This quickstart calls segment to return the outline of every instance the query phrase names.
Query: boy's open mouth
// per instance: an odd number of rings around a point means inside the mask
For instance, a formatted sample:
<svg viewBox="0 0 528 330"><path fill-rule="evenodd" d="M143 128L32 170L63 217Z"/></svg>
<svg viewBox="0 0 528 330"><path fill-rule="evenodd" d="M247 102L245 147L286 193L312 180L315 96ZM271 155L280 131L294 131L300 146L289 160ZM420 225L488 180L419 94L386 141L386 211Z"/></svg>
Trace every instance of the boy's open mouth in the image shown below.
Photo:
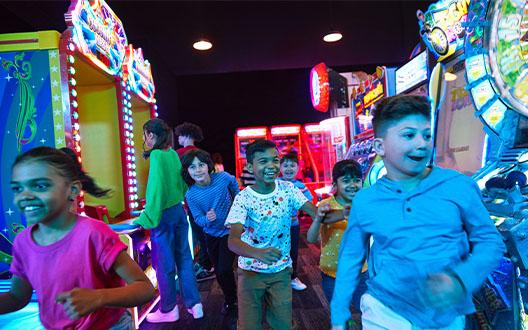
<svg viewBox="0 0 528 330"><path fill-rule="evenodd" d="M412 160L418 162L419 162L425 159L425 157L423 156L407 156Z"/></svg>

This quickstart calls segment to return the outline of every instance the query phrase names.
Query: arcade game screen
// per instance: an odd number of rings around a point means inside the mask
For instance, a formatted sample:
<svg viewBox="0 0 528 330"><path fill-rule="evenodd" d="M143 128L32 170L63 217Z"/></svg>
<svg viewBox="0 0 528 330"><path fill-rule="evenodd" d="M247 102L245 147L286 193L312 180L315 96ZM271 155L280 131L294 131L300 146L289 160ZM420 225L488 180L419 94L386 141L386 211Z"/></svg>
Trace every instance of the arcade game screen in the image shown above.
<svg viewBox="0 0 528 330"><path fill-rule="evenodd" d="M451 79L445 79L442 89L442 97L439 106L437 110L435 146L436 164L441 167L450 168L457 170L467 175L472 175L482 167L483 150L485 142L485 132L483 128L483 123L474 115L475 109L469 93L465 88L467 84L465 76L465 66L463 60L456 59L446 64L446 71L454 74L448 75Z"/></svg>

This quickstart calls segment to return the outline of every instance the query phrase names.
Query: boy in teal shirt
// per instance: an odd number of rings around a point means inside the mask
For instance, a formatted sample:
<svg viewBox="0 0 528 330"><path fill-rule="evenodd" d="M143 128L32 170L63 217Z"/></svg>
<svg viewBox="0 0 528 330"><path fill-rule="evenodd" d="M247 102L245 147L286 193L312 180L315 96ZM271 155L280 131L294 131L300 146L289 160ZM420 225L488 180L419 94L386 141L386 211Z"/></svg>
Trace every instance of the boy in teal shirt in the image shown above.
<svg viewBox="0 0 528 330"><path fill-rule="evenodd" d="M369 256L369 277L367 293L362 297L361 304L363 329L442 329L463 330L466 315L475 311L472 301L472 293L478 289L492 270L497 266L504 251L502 240L481 200L480 191L472 179L452 170L428 166L432 151L430 103L427 98L419 96L397 96L383 100L374 112L373 125L375 134L374 149L383 159L388 173L370 188L361 190L355 198L341 246L334 294L331 304L331 317L333 329L343 329L346 322L350 317L349 305L364 261L367 255L369 240L373 238Z"/></svg>

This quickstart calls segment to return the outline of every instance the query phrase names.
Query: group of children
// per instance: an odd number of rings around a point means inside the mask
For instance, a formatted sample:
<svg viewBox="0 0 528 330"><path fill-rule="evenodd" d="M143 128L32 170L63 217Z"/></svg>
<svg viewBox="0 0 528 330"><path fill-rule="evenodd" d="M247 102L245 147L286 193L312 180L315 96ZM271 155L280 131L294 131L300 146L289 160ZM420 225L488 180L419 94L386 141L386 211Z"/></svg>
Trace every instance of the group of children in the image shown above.
<svg viewBox="0 0 528 330"><path fill-rule="evenodd" d="M464 329L465 315L475 311L470 298L497 264L504 251L503 243L480 198L480 191L471 179L455 171L429 166L432 148L429 99L417 96L397 96L383 100L374 113L374 149L383 159L387 174L371 187L362 190L362 170L355 161L338 161L332 172L333 196L322 201L317 209L311 202L311 196L295 178L298 163L292 154L281 158L273 141L259 140L247 146L247 167L256 180L241 192L233 175L216 171L208 153L198 149L187 150L180 159L171 147L170 128L160 119L152 119L144 125L145 155L150 161L145 210L135 222L151 231L153 264L156 270L161 298L159 309L146 318L153 322L178 320L175 276L177 272L185 306L196 319L203 316L187 238L187 222L182 202L185 198L194 220L204 231L205 242L219 284L226 298L221 312L238 311L238 329L262 329L263 310L272 329L292 329L292 290L307 287L295 276L299 234L297 215L301 209L314 219L306 235L309 242L321 241L320 265L323 291L330 304L332 329L344 329L351 317L350 305L361 311L363 329ZM33 288L38 292L41 322L48 328L97 328L126 329L131 327L130 315L123 308L142 304L153 297L153 288L141 270L127 255L117 236L102 223L76 214L72 210L73 202L82 189L94 194L99 189L74 160L62 151L44 147L34 149L18 157L13 166L12 188L15 202L31 225L16 237L14 246L11 291L0 295L0 313L14 311L27 305ZM238 268L236 277L232 266L238 254ZM46 272L52 264L55 272Z"/></svg>

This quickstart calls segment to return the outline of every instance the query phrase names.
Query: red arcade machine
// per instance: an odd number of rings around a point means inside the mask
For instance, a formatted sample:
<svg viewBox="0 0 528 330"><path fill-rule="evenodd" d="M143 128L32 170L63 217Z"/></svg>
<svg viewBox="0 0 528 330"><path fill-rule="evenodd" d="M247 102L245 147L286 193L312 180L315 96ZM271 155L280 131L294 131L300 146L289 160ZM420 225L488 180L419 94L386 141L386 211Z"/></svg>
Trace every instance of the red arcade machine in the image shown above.
<svg viewBox="0 0 528 330"><path fill-rule="evenodd" d="M281 157L286 154L293 151L298 153L299 157L301 157L301 125L275 125L277 126L272 126L270 131L271 135L271 140L276 143L279 153Z"/></svg>
<svg viewBox="0 0 528 330"><path fill-rule="evenodd" d="M320 182L324 175L323 156L323 132L319 123L312 123L310 124L305 124L302 133L302 148L305 161L305 166L303 176L305 180L305 184L311 184Z"/></svg>
<svg viewBox="0 0 528 330"><path fill-rule="evenodd" d="M238 128L236 131L235 137L236 177L240 178L243 169L246 163L246 146L250 143L256 140L261 139L269 139L269 132L267 127L249 127L247 128Z"/></svg>
<svg viewBox="0 0 528 330"><path fill-rule="evenodd" d="M346 158L358 161L362 167L363 173L367 173L375 161L376 155L372 147L372 143L374 135L372 125L372 114L376 105L380 100L388 95L388 87L387 69L384 67L378 67L375 73L371 76L369 80L362 82L358 90L354 90L352 94L352 111L354 115L351 119L351 126L353 126L353 142L348 151Z"/></svg>

